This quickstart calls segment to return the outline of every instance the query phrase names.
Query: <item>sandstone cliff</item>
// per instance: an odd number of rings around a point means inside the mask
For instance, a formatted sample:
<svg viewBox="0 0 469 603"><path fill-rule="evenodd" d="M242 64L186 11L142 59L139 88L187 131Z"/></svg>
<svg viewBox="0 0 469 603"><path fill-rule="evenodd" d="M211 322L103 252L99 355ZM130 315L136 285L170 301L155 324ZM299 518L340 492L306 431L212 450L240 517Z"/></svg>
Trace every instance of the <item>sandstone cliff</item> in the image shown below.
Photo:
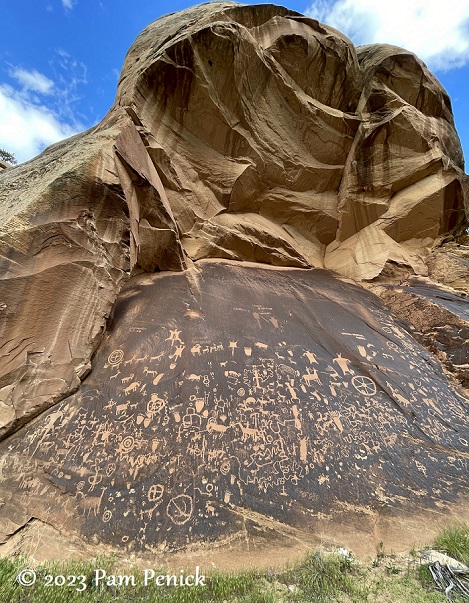
<svg viewBox="0 0 469 603"><path fill-rule="evenodd" d="M20 546L21 528L33 519L76 538L77 548L92 542L140 552L178 549L210 540L227 543L243 534L249 518L251 538L269 539L290 527L292 542L303 527L311 542L317 532L341 535L351 547L358 530L367 536L369 546L394 530L393 519L415 511L461 515L465 497L464 468L468 451L466 401L455 382L417 342L429 346L466 385L467 312L460 294L467 286L467 266L459 248L450 256L439 246L465 229L469 186L447 94L419 58L399 48L377 44L358 48L334 29L281 7L214 2L161 18L144 29L127 54L113 107L98 127L53 146L31 162L0 172L0 346L0 424L3 435L1 537L10 551ZM399 320L375 297L343 278L364 282L415 328ZM428 277L445 282L447 299L441 310L441 290ZM58 495L64 506L53 510ZM416 517L413 532L423 528Z"/></svg>

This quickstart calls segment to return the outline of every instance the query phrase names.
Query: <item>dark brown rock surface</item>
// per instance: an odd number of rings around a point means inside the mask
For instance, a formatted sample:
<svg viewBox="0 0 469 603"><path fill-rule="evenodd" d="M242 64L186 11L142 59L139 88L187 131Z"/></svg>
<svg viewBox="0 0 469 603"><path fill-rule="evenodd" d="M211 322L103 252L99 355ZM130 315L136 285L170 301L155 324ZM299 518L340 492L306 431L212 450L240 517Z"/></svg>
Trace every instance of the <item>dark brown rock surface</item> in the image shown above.
<svg viewBox="0 0 469 603"><path fill-rule="evenodd" d="M141 554L239 542L284 548L301 540L307 547L320 535L368 552L386 535L396 546L416 540L428 517L463 517L467 504L467 402L454 380L419 342L427 346L462 383L467 386L467 304L467 265L438 246L464 229L469 185L447 94L422 62L407 51L382 44L357 48L335 29L281 7L213 2L158 19L141 33L126 56L115 103L101 125L51 147L33 161L0 171L0 471L0 530L5 552L25 552L24 542L42 530L49 545L43 556L55 557L65 542L73 542L73 553L94 546ZM363 281L408 323L400 322L377 297L342 277Z"/></svg>
<svg viewBox="0 0 469 603"><path fill-rule="evenodd" d="M196 544L240 542L262 533L268 547L270 531L282 535L282 523L302 531L302 540L311 543L318 532L333 539L339 529L345 545L366 549L357 539L364 536L370 550L381 540L394 538L387 524L392 518L404 525L425 509L440 520L454 513L467 493L466 468L469 445L465 400L433 359L374 296L326 271L277 270L224 263L204 263L190 272L134 277L120 294L108 332L79 391L3 442L2 487L2 541L33 517L65 531L72 529L86 542L98 542L129 553L168 552ZM246 516L253 523L246 535Z"/></svg>
<svg viewBox="0 0 469 603"><path fill-rule="evenodd" d="M188 262L210 257L261 262L280 266L325 267L358 280L378 277L388 260L411 266L416 273L425 275L427 254L440 237L463 226L468 183L447 94L418 58L396 47L376 46L355 49L349 39L333 29L291 11L270 5L250 6L214 2L161 18L147 27L131 47L125 61L114 106L101 124L89 131L54 146L29 163L5 170L0 175L0 256L3 356L0 362L0 431L8 434L42 409L76 390L86 372L120 287L131 272L184 269Z"/></svg>

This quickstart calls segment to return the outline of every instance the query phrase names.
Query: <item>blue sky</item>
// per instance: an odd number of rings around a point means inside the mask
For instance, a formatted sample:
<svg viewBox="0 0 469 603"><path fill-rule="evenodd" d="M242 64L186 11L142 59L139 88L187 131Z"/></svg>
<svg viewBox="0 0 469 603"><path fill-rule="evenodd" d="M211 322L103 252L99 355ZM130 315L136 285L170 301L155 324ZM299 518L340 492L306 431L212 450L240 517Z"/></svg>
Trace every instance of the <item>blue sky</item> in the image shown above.
<svg viewBox="0 0 469 603"><path fill-rule="evenodd" d="M4 0L1 4L0 39L0 147L15 153L18 161L24 161L34 156L51 143L92 126L101 120L113 103L118 77L126 52L137 35L149 23L164 14L184 9L195 3L187 1L119 0ZM397 0L382 2L375 0L284 0L284 6L315 17L343 31L357 44L376 42L394 43L416 52L435 73L451 97L458 131L469 163L469 0Z"/></svg>

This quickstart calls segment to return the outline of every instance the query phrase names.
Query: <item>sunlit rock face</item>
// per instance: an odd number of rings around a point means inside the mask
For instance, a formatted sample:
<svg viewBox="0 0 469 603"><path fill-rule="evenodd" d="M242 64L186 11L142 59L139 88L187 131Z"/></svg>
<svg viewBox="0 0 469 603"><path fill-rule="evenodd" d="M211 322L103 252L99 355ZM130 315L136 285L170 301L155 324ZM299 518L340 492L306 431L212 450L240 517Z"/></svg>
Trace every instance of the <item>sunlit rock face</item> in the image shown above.
<svg viewBox="0 0 469 603"><path fill-rule="evenodd" d="M192 259L211 257L261 261L276 265L325 267L356 279L370 279L379 275L388 260L409 265L418 273L426 273L424 260L435 239L459 227L464 219L464 202L468 188L460 143L454 125L449 97L423 63L408 51L384 44L355 48L346 37L319 22L274 6L236 7L221 4L201 7L185 12L177 20L171 15L148 26L129 51L119 86L118 105L126 107L138 127L162 180L181 233L182 246Z"/></svg>
<svg viewBox="0 0 469 603"><path fill-rule="evenodd" d="M247 539L251 551L313 543L320 533L337 542L369 552L385 535L397 545L418 538L428 514L463 516L468 438L465 399L434 357L416 342L426 344L465 384L468 326L462 297L468 272L463 259L433 248L465 227L468 182L447 93L417 57L397 47L375 45L358 48L334 29L286 9L270 5L249 6L214 2L161 18L142 31L126 57L114 105L99 126L50 148L33 161L0 172L0 427L2 436L0 532L5 551L24 551L29 531L48 532L42 555L55 557L67 541L75 552L94 545L141 554L191 549L209 543L234 547ZM457 303L434 313L443 296L425 275L456 288ZM343 277L364 282L416 329L396 318L378 298ZM403 289L391 272L417 275Z"/></svg>

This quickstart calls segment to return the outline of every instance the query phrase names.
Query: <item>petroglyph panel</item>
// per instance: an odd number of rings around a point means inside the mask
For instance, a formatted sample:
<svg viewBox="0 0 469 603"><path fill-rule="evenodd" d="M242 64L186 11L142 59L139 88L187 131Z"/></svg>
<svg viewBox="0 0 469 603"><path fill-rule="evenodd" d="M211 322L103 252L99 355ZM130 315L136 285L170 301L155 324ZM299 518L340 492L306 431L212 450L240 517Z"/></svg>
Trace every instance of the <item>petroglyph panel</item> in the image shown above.
<svg viewBox="0 0 469 603"><path fill-rule="evenodd" d="M221 539L240 531L241 523L237 510L240 506L301 528L322 517L339 517L347 503L366 508L386 507L393 513L403 512L417 500L420 507L436 508L466 494L469 439L465 401L434 360L374 296L324 271L273 270L202 262L197 273L134 277L121 295L104 342L95 358L92 371L78 393L53 408L3 443L2 492L19 492L21 514L39 517L54 503L57 492L67 496L78 519L82 537L134 550L171 550L201 541Z"/></svg>

